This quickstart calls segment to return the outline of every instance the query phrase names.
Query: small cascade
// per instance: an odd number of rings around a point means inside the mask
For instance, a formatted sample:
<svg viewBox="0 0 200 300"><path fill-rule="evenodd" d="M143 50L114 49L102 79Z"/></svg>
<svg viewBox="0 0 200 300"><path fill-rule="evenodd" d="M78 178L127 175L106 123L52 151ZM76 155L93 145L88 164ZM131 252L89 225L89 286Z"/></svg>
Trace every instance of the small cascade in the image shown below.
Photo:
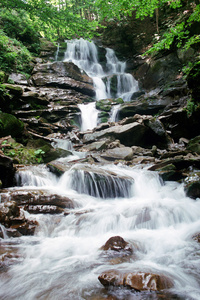
<svg viewBox="0 0 200 300"><path fill-rule="evenodd" d="M53 142L52 141L52 145L54 148L58 148L71 151L72 149L73 151L73 146L71 141L66 139L61 139L55 138Z"/></svg>
<svg viewBox="0 0 200 300"><path fill-rule="evenodd" d="M116 104L118 105L113 106L111 113L110 120L110 122L117 122L118 121L117 117L118 111L120 107L120 104Z"/></svg>
<svg viewBox="0 0 200 300"><path fill-rule="evenodd" d="M80 193L86 194L91 196L105 199L108 198L130 198L132 195L132 187L133 181L129 178L119 176L105 172L97 171L99 172L93 171L88 171L86 167L86 170L78 169L74 169L71 174L71 178L70 183L71 188Z"/></svg>
<svg viewBox="0 0 200 300"><path fill-rule="evenodd" d="M94 43L81 39L77 40L67 41L67 49L65 53L64 61L74 62L78 67L89 75L92 78L96 93L96 101L103 99L114 98L121 98L125 101L130 101L133 94L138 91L138 84L131 74L125 72L126 66L126 62L119 61L115 54L114 49L106 48L105 60L105 64L104 69L99 62L98 57L98 49ZM97 119L98 111L95 111L95 104L90 103L88 104L79 105L82 115L82 130L90 129L94 128L97 124ZM91 115L92 117L92 123L91 120Z"/></svg>
<svg viewBox="0 0 200 300"><path fill-rule="evenodd" d="M82 119L82 123L81 130L84 131L92 129L97 125L98 114L98 110L95 107L95 102L93 102L87 105L85 104L79 104L79 107L81 111Z"/></svg>
<svg viewBox="0 0 200 300"><path fill-rule="evenodd" d="M58 61L58 56L60 48L60 43L57 44L57 49L55 55L55 61Z"/></svg>
<svg viewBox="0 0 200 300"><path fill-rule="evenodd" d="M0 222L0 238L7 239L8 237L6 230L6 229Z"/></svg>
<svg viewBox="0 0 200 300"><path fill-rule="evenodd" d="M57 183L57 179L55 175L49 172L48 171L46 167L46 166L41 165L39 166L30 166L26 168L22 169L17 172L16 171L15 177L16 185L19 186L33 186L37 187L44 186L50 186L53 184Z"/></svg>

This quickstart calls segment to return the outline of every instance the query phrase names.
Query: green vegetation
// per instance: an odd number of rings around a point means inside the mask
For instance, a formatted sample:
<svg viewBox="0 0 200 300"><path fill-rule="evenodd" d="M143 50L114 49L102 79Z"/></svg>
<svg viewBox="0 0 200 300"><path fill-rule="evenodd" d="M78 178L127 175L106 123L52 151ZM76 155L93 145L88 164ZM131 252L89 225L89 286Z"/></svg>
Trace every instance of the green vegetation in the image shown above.
<svg viewBox="0 0 200 300"><path fill-rule="evenodd" d="M45 152L41 149L28 148L23 146L23 145L18 143L13 140L9 141L10 140L4 140L1 144L1 149L4 153L7 156L13 159L13 162L19 164L35 164L42 163L43 161L43 157L45 154Z"/></svg>

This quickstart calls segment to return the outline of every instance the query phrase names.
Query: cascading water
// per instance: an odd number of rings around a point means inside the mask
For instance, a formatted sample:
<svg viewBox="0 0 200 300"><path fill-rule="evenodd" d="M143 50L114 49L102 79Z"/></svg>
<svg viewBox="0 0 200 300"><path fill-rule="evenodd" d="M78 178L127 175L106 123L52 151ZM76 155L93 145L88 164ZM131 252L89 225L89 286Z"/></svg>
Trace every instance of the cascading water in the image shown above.
<svg viewBox="0 0 200 300"><path fill-rule="evenodd" d="M98 57L98 51L96 45L92 42L81 39L78 40L67 41L67 49L65 55L64 61L70 61L77 65L81 69L85 72L93 79L93 83L96 91L96 100L106 99L111 98L121 98L125 101L130 101L133 94L138 91L138 84L131 74L125 73L126 63L118 60L113 50L106 47L106 51L105 60L106 62L104 68L102 66L99 62ZM80 104L79 107L82 113L82 130L93 129L97 125L98 113L95 107L95 102L87 104ZM113 90L112 85L116 86Z"/></svg>
<svg viewBox="0 0 200 300"><path fill-rule="evenodd" d="M70 169L56 182L43 167L39 173L31 176L39 176L44 179L48 178L45 185L45 180L35 181L29 177L30 185L35 185L35 189L41 190L46 188L50 192L68 196L76 202L75 208L63 215L34 215L29 217L36 218L40 225L34 237L20 237L15 240L18 256L23 258L21 262L10 267L8 271L0 274L0 298L5 300L44 299L52 300L59 299L77 300L86 299L103 299L109 297L116 299L160 299L154 292L139 293L125 289L112 289L107 291L103 289L97 277L101 272L111 269L127 271L143 271L164 274L173 281L173 288L169 290L165 298L164 294L160 296L164 299L199 299L200 295L199 285L200 281L199 269L200 257L200 246L190 237L200 230L200 199L195 201L186 197L182 185L174 182L162 184L157 173L144 170L110 165L99 168L101 172L106 171L128 177L133 179L130 197L101 198L83 194L74 190L73 183L80 178L74 178ZM120 235L133 246L134 251L133 255L127 256L114 260L109 257L109 253L104 252L101 248L109 238L116 235ZM21 183L24 182L23 177L27 178L27 170L20 172ZM5 238L2 243L13 242ZM73 166L78 169L78 164Z"/></svg>

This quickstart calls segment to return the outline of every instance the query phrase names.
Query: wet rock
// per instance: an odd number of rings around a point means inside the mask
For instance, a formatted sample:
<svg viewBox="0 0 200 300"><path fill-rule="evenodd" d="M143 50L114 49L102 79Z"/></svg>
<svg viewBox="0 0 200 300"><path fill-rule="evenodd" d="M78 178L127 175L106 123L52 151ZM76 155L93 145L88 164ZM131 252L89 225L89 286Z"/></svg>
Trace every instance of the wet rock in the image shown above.
<svg viewBox="0 0 200 300"><path fill-rule="evenodd" d="M74 201L65 196L63 196L55 194L47 193L49 192L44 190L40 190L34 191L36 190L32 190L26 191L28 190L19 189L21 190L13 191L2 191L1 195L2 201L6 201L10 198L17 203L17 205L23 206L27 207L27 209L32 207L33 206L54 206L58 208L67 208L71 209L75 207L76 205Z"/></svg>
<svg viewBox="0 0 200 300"><path fill-rule="evenodd" d="M0 203L0 223L4 225L7 232L8 232L8 236L17 237L21 235L33 235L36 227L39 224L35 221L33 221L26 219L23 213L15 201L8 201L10 202Z"/></svg>
<svg viewBox="0 0 200 300"><path fill-rule="evenodd" d="M2 186L0 187L9 187L13 185L14 179L15 169L13 165L12 159L8 157L1 153L0 154L0 179L2 183Z"/></svg>
<svg viewBox="0 0 200 300"><path fill-rule="evenodd" d="M110 250L119 252L122 251L126 251L131 252L133 251L131 245L122 238L123 237L118 236L114 236L109 239L101 249L105 251Z"/></svg>
<svg viewBox="0 0 200 300"><path fill-rule="evenodd" d="M61 208L57 206L51 205L25 205L24 208L24 210L28 211L29 213L36 214L57 214L64 213L64 209Z"/></svg>
<svg viewBox="0 0 200 300"><path fill-rule="evenodd" d="M200 243L200 233L196 233L196 234L192 236L192 239L199 243Z"/></svg>
<svg viewBox="0 0 200 300"><path fill-rule="evenodd" d="M66 165L59 161L55 160L56 161L52 161L47 164L47 166L50 171L58 176L60 176L65 173L65 172L69 170L70 166L68 165Z"/></svg>
<svg viewBox="0 0 200 300"><path fill-rule="evenodd" d="M159 291L164 289L168 289L173 287L173 283L172 282L169 278L164 275L160 275L151 273L139 272L132 272L124 273L118 270L110 270L103 272L98 278L101 283L106 287L111 286L121 287L125 287L136 290L137 291Z"/></svg>
<svg viewBox="0 0 200 300"><path fill-rule="evenodd" d="M190 182L186 184L185 189L186 195L191 198L196 199L196 198L200 198L200 178L194 181L190 181Z"/></svg>

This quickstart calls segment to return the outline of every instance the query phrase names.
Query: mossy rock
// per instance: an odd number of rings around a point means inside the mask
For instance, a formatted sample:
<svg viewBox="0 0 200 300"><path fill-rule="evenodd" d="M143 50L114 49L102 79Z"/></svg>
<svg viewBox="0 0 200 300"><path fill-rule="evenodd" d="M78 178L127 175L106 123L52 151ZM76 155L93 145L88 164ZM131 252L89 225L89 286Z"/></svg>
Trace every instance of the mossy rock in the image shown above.
<svg viewBox="0 0 200 300"><path fill-rule="evenodd" d="M196 137L190 140L187 146L187 150L191 151L192 152L196 152L194 153L200 154L200 136L196 136Z"/></svg>
<svg viewBox="0 0 200 300"><path fill-rule="evenodd" d="M0 113L0 135L1 137L10 135L13 137L19 137L21 136L24 129L24 123L18 119L14 116L10 114L6 113Z"/></svg>
<svg viewBox="0 0 200 300"><path fill-rule="evenodd" d="M200 197L200 180L198 181L196 181L188 183L185 188L186 195L191 198L195 199Z"/></svg>
<svg viewBox="0 0 200 300"><path fill-rule="evenodd" d="M115 98L117 99L113 99L113 103L114 102L118 104L123 104L124 102L125 101L121 98Z"/></svg>
<svg viewBox="0 0 200 300"><path fill-rule="evenodd" d="M109 112L111 111L111 102L107 99L102 99L104 100L100 100L96 102L96 107L97 109L102 111Z"/></svg>
<svg viewBox="0 0 200 300"><path fill-rule="evenodd" d="M9 90L10 93L17 96L21 96L23 93L23 88L19 86L11 84L6 84L8 83L4 84L5 88L8 90Z"/></svg>

